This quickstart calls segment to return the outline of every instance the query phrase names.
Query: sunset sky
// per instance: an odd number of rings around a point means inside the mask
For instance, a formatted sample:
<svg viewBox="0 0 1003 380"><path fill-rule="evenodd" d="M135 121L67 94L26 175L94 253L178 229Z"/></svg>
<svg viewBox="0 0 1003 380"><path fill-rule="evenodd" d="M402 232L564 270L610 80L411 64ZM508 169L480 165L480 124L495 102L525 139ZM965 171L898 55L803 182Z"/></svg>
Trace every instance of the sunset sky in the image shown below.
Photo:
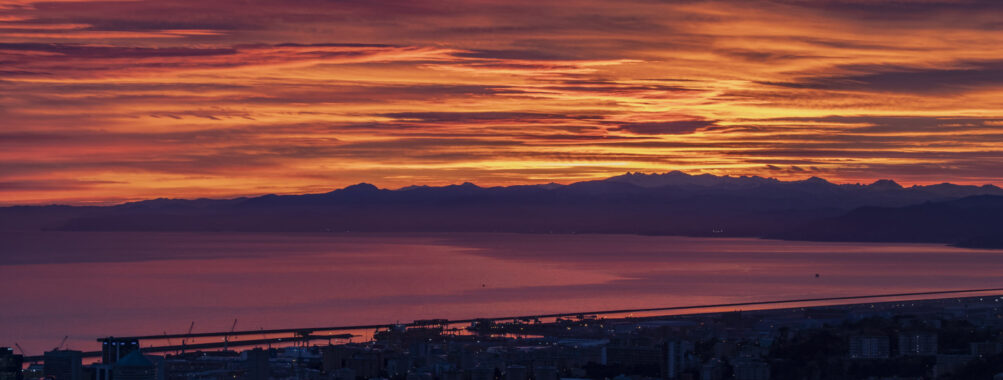
<svg viewBox="0 0 1003 380"><path fill-rule="evenodd" d="M1003 4L996 0L867 1L657 1L653 0L337 1L242 0L66 1L0 0L0 204L101 204L160 197L222 197L259 194L321 192L364 181L387 188L472 182L485 186L589 180L633 171L760 175L794 180L817 176L840 182L867 182L889 177L904 184L953 183L1003 185Z"/></svg>

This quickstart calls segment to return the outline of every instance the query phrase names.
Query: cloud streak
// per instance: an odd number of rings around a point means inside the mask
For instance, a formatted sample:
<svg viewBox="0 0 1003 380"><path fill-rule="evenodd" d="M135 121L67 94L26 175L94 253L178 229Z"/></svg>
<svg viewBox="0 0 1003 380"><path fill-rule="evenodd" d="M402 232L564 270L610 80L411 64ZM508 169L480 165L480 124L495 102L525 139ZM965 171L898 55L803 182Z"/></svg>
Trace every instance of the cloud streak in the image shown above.
<svg viewBox="0 0 1003 380"><path fill-rule="evenodd" d="M160 2L54 1L0 1L0 197L2 204L112 202L157 197L196 197L316 191L364 181L387 187L475 182L484 185L581 181L631 171L665 171L802 178L817 174L837 181L862 182L891 177L905 183L1003 183L1003 49L1003 36L998 33L1003 7L991 1L880 2L876 1L752 1L675 2L574 0L570 2L526 1L473 1L258 2L169 0Z"/></svg>

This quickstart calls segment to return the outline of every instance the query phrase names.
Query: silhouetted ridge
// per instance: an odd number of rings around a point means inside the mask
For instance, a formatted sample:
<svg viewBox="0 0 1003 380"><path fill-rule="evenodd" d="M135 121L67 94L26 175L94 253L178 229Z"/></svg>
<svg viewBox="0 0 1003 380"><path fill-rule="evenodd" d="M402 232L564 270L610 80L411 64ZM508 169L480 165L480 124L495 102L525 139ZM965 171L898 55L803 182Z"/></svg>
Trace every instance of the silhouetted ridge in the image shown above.
<svg viewBox="0 0 1003 380"><path fill-rule="evenodd" d="M358 183L360 184L351 185L346 187L342 189L335 190L327 194L371 194L379 192L380 189L374 185L367 183Z"/></svg>
<svg viewBox="0 0 1003 380"><path fill-rule="evenodd" d="M941 202L930 202L904 207L861 207L841 216L815 221L777 236L783 238L799 240L897 242L923 242L944 243L975 247L1000 248L997 237L1003 237L1003 196L982 195Z"/></svg>
<svg viewBox="0 0 1003 380"><path fill-rule="evenodd" d="M670 186L700 186L707 187L711 186L732 185L757 186L762 184L780 182L774 179L769 179L756 176L752 177L743 176L739 177L723 176L716 176L709 174L692 175L679 171L674 171L661 174L656 173L648 174L638 172L634 173L629 172L622 175L609 178L602 181L609 182L628 183L637 186L650 188Z"/></svg>
<svg viewBox="0 0 1003 380"><path fill-rule="evenodd" d="M396 190L381 189L371 184L362 183L324 193L297 195L277 195L219 200L207 199L190 200L158 199L107 207L75 207L61 206L0 208L0 229L124 230L133 231L286 231L473 232L582 233L616 233L706 236L767 236L793 239L894 241L932 241L950 243L991 235L990 228L962 234L969 220L991 220L977 211L989 206L983 198L958 199L978 195L1003 196L1003 190L993 186L967 186L947 184L903 188L889 179L867 184L835 184L818 177L795 181L781 181L773 178L696 175L676 171L660 174L628 173L602 180L586 181L565 185L558 184L481 187L469 182L444 186L411 186ZM930 205L956 201L948 213ZM966 201L977 204L963 215L955 215ZM894 211L915 204L924 207L908 211ZM951 218L953 226L938 222L938 218Z"/></svg>
<svg viewBox="0 0 1003 380"><path fill-rule="evenodd" d="M877 190L897 190L902 189L902 186L892 180L885 179L881 179L876 181L868 186L869 188Z"/></svg>

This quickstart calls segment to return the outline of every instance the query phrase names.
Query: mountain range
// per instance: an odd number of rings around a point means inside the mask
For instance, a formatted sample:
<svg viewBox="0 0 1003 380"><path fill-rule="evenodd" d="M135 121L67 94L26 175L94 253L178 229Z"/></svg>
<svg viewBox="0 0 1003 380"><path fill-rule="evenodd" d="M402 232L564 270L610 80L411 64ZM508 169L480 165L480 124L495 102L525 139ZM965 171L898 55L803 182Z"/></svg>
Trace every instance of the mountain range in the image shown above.
<svg viewBox="0 0 1003 380"><path fill-rule="evenodd" d="M947 184L903 187L891 180L880 180L870 184L835 184L817 177L796 181L783 181L771 178L692 175L677 171L660 174L629 173L601 180L579 182L567 185L555 184L482 187L469 183L437 187L415 186L392 190L363 183L325 193L297 195L269 195L228 199L157 199L110 206L17 206L0 208L0 230L151 231L252 231L483 232L560 233L615 233L704 236L759 237L804 240L930 242L989 248L1003 248L1003 189L992 185L974 186Z"/></svg>

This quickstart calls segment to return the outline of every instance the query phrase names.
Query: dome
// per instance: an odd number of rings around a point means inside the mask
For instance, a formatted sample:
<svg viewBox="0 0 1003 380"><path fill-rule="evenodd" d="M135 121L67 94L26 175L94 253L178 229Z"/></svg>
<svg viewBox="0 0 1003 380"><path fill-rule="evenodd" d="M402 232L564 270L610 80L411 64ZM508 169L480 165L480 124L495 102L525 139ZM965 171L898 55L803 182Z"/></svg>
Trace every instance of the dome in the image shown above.
<svg viewBox="0 0 1003 380"><path fill-rule="evenodd" d="M115 364L116 367L124 367L139 368L154 367L154 364L147 358L138 351L140 350L135 350L130 353L124 357L118 360Z"/></svg>

